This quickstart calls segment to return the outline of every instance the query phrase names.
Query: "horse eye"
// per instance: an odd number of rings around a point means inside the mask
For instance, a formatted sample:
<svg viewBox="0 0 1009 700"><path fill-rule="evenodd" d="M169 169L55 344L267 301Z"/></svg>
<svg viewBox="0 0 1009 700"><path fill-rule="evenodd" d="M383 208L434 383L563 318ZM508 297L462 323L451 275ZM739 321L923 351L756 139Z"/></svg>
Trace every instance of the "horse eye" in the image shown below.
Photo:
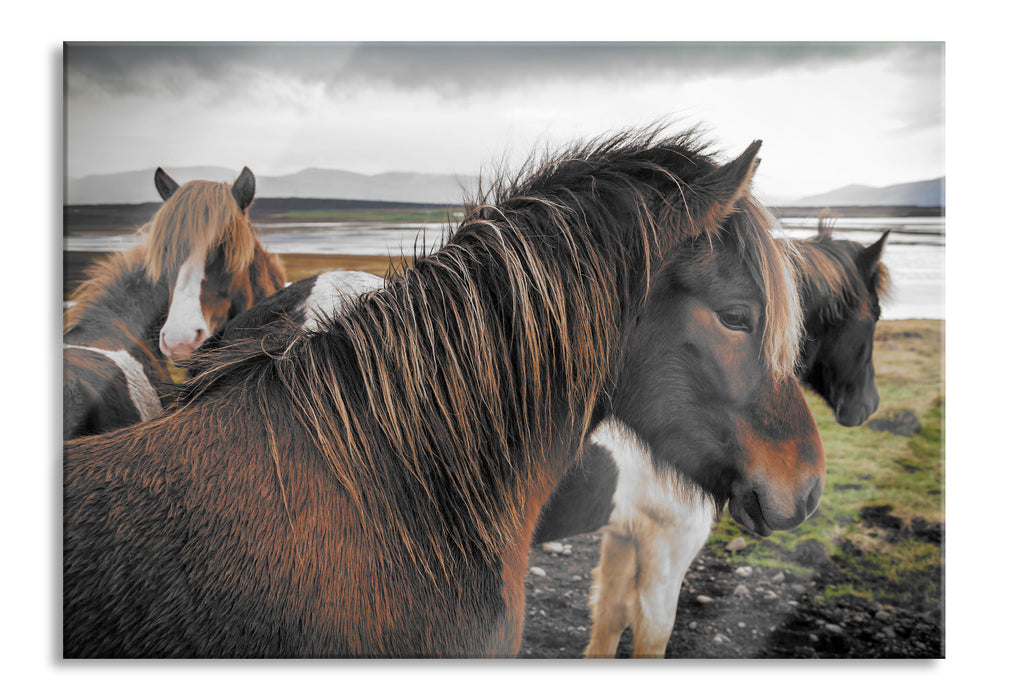
<svg viewBox="0 0 1009 700"><path fill-rule="evenodd" d="M731 330L751 333L753 330L753 322L750 311L746 306L734 306L722 310L718 312L718 316L721 323L727 328Z"/></svg>

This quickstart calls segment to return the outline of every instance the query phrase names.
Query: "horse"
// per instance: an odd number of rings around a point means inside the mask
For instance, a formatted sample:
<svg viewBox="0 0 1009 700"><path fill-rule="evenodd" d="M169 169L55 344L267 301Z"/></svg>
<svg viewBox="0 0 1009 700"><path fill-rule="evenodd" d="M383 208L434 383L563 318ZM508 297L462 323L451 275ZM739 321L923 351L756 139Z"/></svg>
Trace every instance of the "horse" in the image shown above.
<svg viewBox="0 0 1009 700"><path fill-rule="evenodd" d="M318 329L328 316L341 311L344 306L361 294L381 287L384 283L383 277L361 271L334 270L302 279L293 283L249 308L224 324L204 345L201 350L182 364L194 375L203 370L203 361L213 361L215 350L236 340L277 335L287 332L309 332ZM282 342L290 342L286 337Z"/></svg>
<svg viewBox="0 0 1009 700"><path fill-rule="evenodd" d="M678 473L664 477L648 447L631 429L616 420L609 420L594 433L581 461L569 471L543 511L533 541L538 543L593 531L605 526L598 565L594 568L590 599L593 623L586 658L613 657L624 629L632 627L635 657L663 657L675 620L678 596L686 570L706 542L718 508L709 495ZM877 409L879 400L872 363L873 335L881 312L880 302L889 292L889 273L881 258L889 229L871 246L835 239L822 217L814 239L776 240L797 271L804 311L804 335L800 353L800 379L827 402L841 426L860 425Z"/></svg>
<svg viewBox="0 0 1009 700"><path fill-rule="evenodd" d="M248 210L254 196L255 178L246 167L232 185L196 180L180 186L161 167L155 171L155 186L165 203L142 229L144 241L125 252L112 254L87 270L88 277L76 290L64 321L63 440L110 430L157 416L172 400L174 389L167 360L180 361L191 355L222 323L284 286L284 270L276 257L265 252L249 223Z"/></svg>
<svg viewBox="0 0 1009 700"><path fill-rule="evenodd" d="M524 615L524 575L539 511L592 431L607 414L631 424L662 459L675 446L747 522L780 524L802 518L817 504L825 474L822 443L794 374L800 317L794 278L770 237L768 215L749 193L759 141L723 166L692 133L667 137L656 130L625 132L572 147L480 192L441 250L419 257L412 268L281 343L253 337L222 344L184 387L175 411L145 423L64 443L64 656L497 657L517 654ZM681 340L675 357L663 350L673 338Z"/></svg>

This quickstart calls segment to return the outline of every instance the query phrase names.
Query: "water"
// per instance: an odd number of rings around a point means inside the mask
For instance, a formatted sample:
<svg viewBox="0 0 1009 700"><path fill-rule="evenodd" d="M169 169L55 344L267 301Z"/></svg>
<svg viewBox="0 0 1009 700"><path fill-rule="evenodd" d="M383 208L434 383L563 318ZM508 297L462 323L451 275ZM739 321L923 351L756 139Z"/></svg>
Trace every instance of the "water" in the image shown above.
<svg viewBox="0 0 1009 700"><path fill-rule="evenodd" d="M945 319L945 217L895 217L891 218L839 218L834 221L834 237L870 244L878 240L884 229L892 230L883 253L883 261L889 269L891 280L891 294L882 304L882 318L889 320L913 318ZM815 218L784 217L780 221L785 232L789 237L803 238L815 235L817 223Z"/></svg>
<svg viewBox="0 0 1009 700"><path fill-rule="evenodd" d="M882 306L882 319L925 318L945 319L945 217L904 217L900 218L841 218L834 221L834 236L867 244L877 241L883 230L892 229L882 259L891 272L892 293ZM331 223L296 223L260 224L256 226L268 251L275 253L292 253L358 255L413 255L415 249L430 252L439 248L447 231L444 224L335 222ZM137 235L75 237L64 239L64 249L69 250L102 251L123 250L139 242ZM784 217L780 222L787 235L800 238L815 235L817 222L815 218Z"/></svg>

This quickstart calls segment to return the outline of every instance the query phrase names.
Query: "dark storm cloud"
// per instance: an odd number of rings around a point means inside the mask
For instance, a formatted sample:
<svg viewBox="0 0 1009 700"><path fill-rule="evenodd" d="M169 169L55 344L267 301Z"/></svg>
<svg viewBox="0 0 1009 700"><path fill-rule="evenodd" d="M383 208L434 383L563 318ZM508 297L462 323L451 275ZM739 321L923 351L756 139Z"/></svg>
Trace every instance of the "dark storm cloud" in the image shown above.
<svg viewBox="0 0 1009 700"><path fill-rule="evenodd" d="M700 78L719 75L747 76L800 66L814 68L901 53L903 70L918 72L929 57L941 53L941 44L843 43L481 43L249 44L67 44L65 58L71 91L85 89L78 77L113 94L181 94L210 84L224 93L260 76L320 84L336 90L364 84L385 85L405 89L431 89L448 96L460 96L545 80L578 80L592 77L633 79L639 76L668 75L670 79Z"/></svg>

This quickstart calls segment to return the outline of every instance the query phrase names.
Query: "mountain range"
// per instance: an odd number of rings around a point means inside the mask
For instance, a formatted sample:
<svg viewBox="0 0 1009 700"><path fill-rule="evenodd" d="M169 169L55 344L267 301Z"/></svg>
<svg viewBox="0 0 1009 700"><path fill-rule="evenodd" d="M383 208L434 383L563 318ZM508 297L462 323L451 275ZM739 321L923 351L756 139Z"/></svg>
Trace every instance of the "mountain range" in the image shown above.
<svg viewBox="0 0 1009 700"><path fill-rule="evenodd" d="M256 196L264 198L315 198L367 200L437 204L457 204L476 190L477 178L473 176L402 172L392 172L370 175L337 169L307 168L296 173L279 176L257 176ZM772 197L768 203L796 206L867 206L888 205L911 206L945 206L945 176L935 179L876 187L853 185L792 201L776 201ZM67 179L65 204L133 204L157 201L152 169ZM239 173L226 168L207 166L166 168L167 172L180 184L193 179L232 181Z"/></svg>
<svg viewBox="0 0 1009 700"><path fill-rule="evenodd" d="M315 198L388 201L439 204L458 204L468 192L475 192L477 178L469 176L402 172L392 172L370 175L335 169L308 168L295 173L279 176L256 175L256 196L263 198ZM95 204L135 204L158 201L152 169L67 179L65 205ZM219 166L165 168L166 172L180 184L195 179L231 182L239 173Z"/></svg>
<svg viewBox="0 0 1009 700"><path fill-rule="evenodd" d="M935 179L898 184L882 187L873 187L862 185L851 185L787 203L794 206L900 206L945 207L945 176Z"/></svg>

